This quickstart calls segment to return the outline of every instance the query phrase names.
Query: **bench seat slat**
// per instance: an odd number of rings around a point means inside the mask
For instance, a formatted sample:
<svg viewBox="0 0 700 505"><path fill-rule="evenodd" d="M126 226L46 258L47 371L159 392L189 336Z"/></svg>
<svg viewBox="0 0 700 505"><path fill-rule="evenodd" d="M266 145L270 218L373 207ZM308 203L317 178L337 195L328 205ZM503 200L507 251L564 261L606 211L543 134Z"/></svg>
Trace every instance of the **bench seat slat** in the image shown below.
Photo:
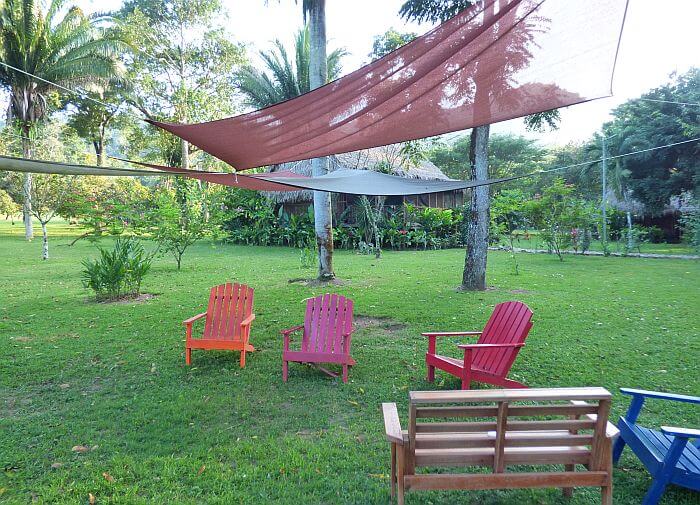
<svg viewBox="0 0 700 505"><path fill-rule="evenodd" d="M588 447L583 446L549 447L504 447L504 461L506 465L525 464L533 465L540 464L584 464L588 462L591 452ZM488 448L459 448L437 449L415 449L415 460L416 466L455 466L488 465L493 463L495 449Z"/></svg>
<svg viewBox="0 0 700 505"><path fill-rule="evenodd" d="M575 420L531 421L508 421L507 426L507 431L544 430L589 430L595 428L595 421L590 419L579 419ZM496 423L495 422L440 422L416 423L416 433L437 432L469 432L492 431L496 429Z"/></svg>
<svg viewBox="0 0 700 505"><path fill-rule="evenodd" d="M547 415L556 416L562 416L596 414L597 410L597 405L540 405L536 406L514 405L510 406L508 412L508 417L529 416L543 416ZM416 409L416 418L444 418L467 417L493 417L497 415L497 407L471 406L448 406L444 407L421 407Z"/></svg>
<svg viewBox="0 0 700 505"><path fill-rule="evenodd" d="M590 445L593 439L592 435L580 434L572 435L567 431L539 432L534 431L522 432L506 432L506 446L511 447L564 446L575 446ZM420 433L416 435L416 449L463 447L494 447L495 439L495 432L490 432L474 433L452 433L448 432L436 433Z"/></svg>

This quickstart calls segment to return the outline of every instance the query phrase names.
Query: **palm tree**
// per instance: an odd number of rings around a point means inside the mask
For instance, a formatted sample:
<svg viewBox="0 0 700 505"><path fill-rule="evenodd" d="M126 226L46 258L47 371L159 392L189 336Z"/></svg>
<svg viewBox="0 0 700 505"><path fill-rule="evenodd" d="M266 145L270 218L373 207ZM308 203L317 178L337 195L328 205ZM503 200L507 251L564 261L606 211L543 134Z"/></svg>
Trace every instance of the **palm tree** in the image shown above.
<svg viewBox="0 0 700 505"><path fill-rule="evenodd" d="M310 90L318 88L327 83L328 74L325 8L326 0L301 0L304 22L309 21L309 60L308 69ZM319 280L332 280L335 276L332 264L333 246L332 217L330 193L313 191L314 211L314 225L318 249L319 269ZM312 159L312 175L320 176L328 173L328 161L327 157ZM294 1L298 4L299 0Z"/></svg>
<svg viewBox="0 0 700 505"><path fill-rule="evenodd" d="M66 0L51 0L45 13L42 8L44 3L31 0L0 0L0 61L8 65L0 65L0 85L9 90L10 98L9 117L14 119L22 134L23 157L32 158L32 136L35 126L46 117L48 109L47 94L61 90L54 83L63 87L86 86L97 83L103 85L122 74L122 67L115 57L125 48L114 32L102 27L106 19L98 16L86 17L78 7L71 7L62 19L57 18ZM27 173L23 181L25 237L29 240L33 237L31 217L31 199L32 175Z"/></svg>
<svg viewBox="0 0 700 505"><path fill-rule="evenodd" d="M292 62L286 49L280 40L276 39L273 43L273 50L259 52L266 68L264 73L251 66L243 70L240 77L240 90L246 95L247 103L255 108L263 108L295 97L310 91L309 67L310 55L310 39L308 25L298 31L295 37L295 58ZM338 78L341 71L341 59L348 54L345 49L336 49L327 56L328 81Z"/></svg>

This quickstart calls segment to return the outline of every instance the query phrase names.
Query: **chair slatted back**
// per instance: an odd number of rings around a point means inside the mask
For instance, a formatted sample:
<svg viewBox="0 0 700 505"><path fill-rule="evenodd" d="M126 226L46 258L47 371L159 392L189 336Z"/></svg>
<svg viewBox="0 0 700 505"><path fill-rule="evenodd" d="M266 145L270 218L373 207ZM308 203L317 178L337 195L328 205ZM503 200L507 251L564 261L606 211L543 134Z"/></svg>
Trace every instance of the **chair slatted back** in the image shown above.
<svg viewBox="0 0 700 505"><path fill-rule="evenodd" d="M253 308L254 290L245 284L233 283L228 283L212 287L206 317L203 338L213 340L242 340L241 323L244 319L252 314Z"/></svg>
<svg viewBox="0 0 700 505"><path fill-rule="evenodd" d="M524 343L532 325L531 320L533 313L524 303L516 301L510 301L497 304L478 341L479 344L513 343ZM520 349L516 348L495 348L497 349L480 350L474 351L473 365L486 371L498 376L506 374L510 369Z"/></svg>
<svg viewBox="0 0 700 505"><path fill-rule="evenodd" d="M495 473L503 472L507 465L537 465L586 464L596 468L603 463L600 441L605 438L611 394L602 388L572 388L544 389L453 391L423 391L410 393L409 433L412 454L416 466L490 466Z"/></svg>
<svg viewBox="0 0 700 505"><path fill-rule="evenodd" d="M347 343L347 349L343 349L343 335L348 334L352 331L353 313L353 301L340 295L327 293L307 300L304 328L301 350L305 352L336 354L350 353L350 342Z"/></svg>

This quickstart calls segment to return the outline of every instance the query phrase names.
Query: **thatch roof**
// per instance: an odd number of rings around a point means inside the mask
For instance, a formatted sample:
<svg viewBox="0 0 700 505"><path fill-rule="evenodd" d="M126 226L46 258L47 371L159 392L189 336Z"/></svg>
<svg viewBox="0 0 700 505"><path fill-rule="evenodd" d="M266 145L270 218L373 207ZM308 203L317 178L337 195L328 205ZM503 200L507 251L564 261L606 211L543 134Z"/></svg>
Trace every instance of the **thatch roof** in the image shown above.
<svg viewBox="0 0 700 505"><path fill-rule="evenodd" d="M410 160L401 152L402 145L391 145L347 153L329 156L329 171L334 171L340 169L367 170L379 171L406 178L426 180L450 180L436 165L426 159L415 162ZM277 203L288 203L311 202L313 198L312 191L304 190L291 192L273 192L265 193L268 198ZM271 166L270 172L289 171L302 175L311 176L312 172L311 159Z"/></svg>

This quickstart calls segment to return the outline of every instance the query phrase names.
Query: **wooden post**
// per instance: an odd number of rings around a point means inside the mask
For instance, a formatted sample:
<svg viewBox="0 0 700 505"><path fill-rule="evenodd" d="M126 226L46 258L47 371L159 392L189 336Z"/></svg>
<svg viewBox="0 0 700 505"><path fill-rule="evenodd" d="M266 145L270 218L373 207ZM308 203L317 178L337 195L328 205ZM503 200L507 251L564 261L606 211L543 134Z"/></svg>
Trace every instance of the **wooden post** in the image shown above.
<svg viewBox="0 0 700 505"><path fill-rule="evenodd" d="M508 415L508 402L499 402L496 426L496 436L493 469L494 473L503 473L505 465L504 462L504 452L506 441L506 434Z"/></svg>

